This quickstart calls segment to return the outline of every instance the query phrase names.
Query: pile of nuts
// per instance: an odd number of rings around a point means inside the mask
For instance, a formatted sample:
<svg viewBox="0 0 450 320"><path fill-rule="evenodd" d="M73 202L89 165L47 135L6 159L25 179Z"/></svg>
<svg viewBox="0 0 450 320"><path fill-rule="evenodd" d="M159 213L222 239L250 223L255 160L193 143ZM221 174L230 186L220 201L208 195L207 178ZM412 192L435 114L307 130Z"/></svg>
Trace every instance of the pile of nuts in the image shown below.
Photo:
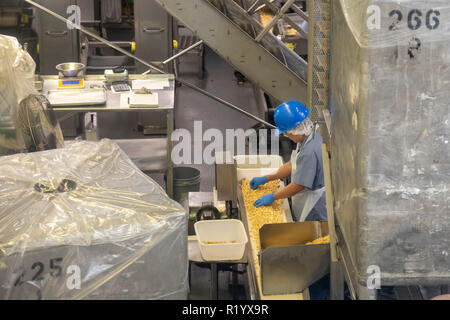
<svg viewBox="0 0 450 320"><path fill-rule="evenodd" d="M313 240L315 241L309 241L311 242L306 243L306 245L321 244L326 244L330 243L330 235L328 235L323 237Z"/></svg>
<svg viewBox="0 0 450 320"><path fill-rule="evenodd" d="M260 282L260 268L258 258L258 254L260 250L259 230L264 224L283 223L287 222L284 213L282 200L277 200L269 206L262 206L258 208L254 207L254 202L265 194L269 194L278 190L279 186L279 181L272 181L260 186L255 190L251 190L249 180L243 180L242 185L242 191L245 208L247 215L247 219L251 244L252 247L255 269L258 282Z"/></svg>

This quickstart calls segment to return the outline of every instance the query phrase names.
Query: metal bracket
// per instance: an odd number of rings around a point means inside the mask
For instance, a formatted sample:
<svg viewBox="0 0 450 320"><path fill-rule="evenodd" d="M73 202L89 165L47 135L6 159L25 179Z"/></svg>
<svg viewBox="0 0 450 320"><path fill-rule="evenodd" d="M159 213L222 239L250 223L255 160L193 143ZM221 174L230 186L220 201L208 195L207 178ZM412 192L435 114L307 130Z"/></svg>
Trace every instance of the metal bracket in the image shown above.
<svg viewBox="0 0 450 320"><path fill-rule="evenodd" d="M54 32L56 31L45 31L46 35L56 37L61 37L66 36L68 35L68 31Z"/></svg>
<svg viewBox="0 0 450 320"><path fill-rule="evenodd" d="M160 33L164 32L166 30L163 28L156 28L144 27L142 31L145 33L149 33L153 34Z"/></svg>

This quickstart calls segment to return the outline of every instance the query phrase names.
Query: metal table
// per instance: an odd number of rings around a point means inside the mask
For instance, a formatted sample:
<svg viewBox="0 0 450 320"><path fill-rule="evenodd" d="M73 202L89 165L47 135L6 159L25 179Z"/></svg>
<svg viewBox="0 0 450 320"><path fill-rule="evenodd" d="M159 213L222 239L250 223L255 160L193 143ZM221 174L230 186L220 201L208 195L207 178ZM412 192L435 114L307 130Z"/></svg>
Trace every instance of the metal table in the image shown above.
<svg viewBox="0 0 450 320"><path fill-rule="evenodd" d="M166 74L158 74L154 75L130 75L128 80L143 80L147 79L158 80L169 80L169 87L162 89L155 89L150 91L158 93L158 106L140 107L130 107L121 103L121 94L106 90L106 105L54 107L53 109L56 113L63 112L67 114L62 118L67 119L80 113L97 112L135 112L158 113L164 112L166 115L167 125L165 135L167 139L167 151L166 164L165 168L160 168L156 170L143 171L147 173L165 173L167 177L166 191L169 196L173 198L173 163L171 159L171 155L173 147L171 136L174 130L174 115L175 85L174 76ZM45 95L51 90L57 90L58 76L39 76L36 80L36 87ZM89 75L85 77L85 88L89 88L92 86L103 86L106 78L102 75Z"/></svg>

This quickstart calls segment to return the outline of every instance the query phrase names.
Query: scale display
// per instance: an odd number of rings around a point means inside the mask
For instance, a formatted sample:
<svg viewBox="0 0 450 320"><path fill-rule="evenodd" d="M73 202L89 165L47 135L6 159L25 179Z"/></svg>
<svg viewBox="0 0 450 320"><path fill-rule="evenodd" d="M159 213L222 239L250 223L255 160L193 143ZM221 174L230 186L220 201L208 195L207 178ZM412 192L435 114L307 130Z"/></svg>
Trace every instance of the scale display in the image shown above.
<svg viewBox="0 0 450 320"><path fill-rule="evenodd" d="M84 88L84 80L82 79L62 79L58 81L58 88Z"/></svg>

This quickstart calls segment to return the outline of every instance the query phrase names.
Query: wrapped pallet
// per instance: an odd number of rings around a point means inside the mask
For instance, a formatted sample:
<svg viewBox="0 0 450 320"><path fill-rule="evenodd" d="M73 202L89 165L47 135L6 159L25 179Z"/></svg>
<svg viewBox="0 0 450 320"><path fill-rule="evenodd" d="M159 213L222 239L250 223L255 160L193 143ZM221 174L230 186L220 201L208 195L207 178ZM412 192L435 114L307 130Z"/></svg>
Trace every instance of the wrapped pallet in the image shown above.
<svg viewBox="0 0 450 320"><path fill-rule="evenodd" d="M187 299L188 283L187 234L187 214L179 204L169 198L161 187L138 169L118 146L108 139L97 142L75 142L65 148L26 154L0 157L0 299Z"/></svg>
<svg viewBox="0 0 450 320"><path fill-rule="evenodd" d="M20 100L26 97L27 94L20 91L31 89L25 85L29 84L25 76L34 75L34 69L35 65L31 57L22 50L17 39L8 36L0 35L0 155L13 154L26 150L24 138L21 131L15 130L19 125L18 105ZM33 69L30 73L28 69Z"/></svg>
<svg viewBox="0 0 450 320"><path fill-rule="evenodd" d="M332 180L337 220L350 253L350 264L360 285L366 286L368 277L378 267L381 272L381 285L437 285L450 283L450 143L450 120L449 116L450 92L450 3L446 0L418 1L356 0L338 0L333 2L331 89L332 137Z"/></svg>
<svg viewBox="0 0 450 320"><path fill-rule="evenodd" d="M61 129L54 113L46 98L38 93L35 87L35 63L31 57L21 46L16 38L0 35L0 155L8 155L21 152L30 152L48 150L63 147L64 141Z"/></svg>

